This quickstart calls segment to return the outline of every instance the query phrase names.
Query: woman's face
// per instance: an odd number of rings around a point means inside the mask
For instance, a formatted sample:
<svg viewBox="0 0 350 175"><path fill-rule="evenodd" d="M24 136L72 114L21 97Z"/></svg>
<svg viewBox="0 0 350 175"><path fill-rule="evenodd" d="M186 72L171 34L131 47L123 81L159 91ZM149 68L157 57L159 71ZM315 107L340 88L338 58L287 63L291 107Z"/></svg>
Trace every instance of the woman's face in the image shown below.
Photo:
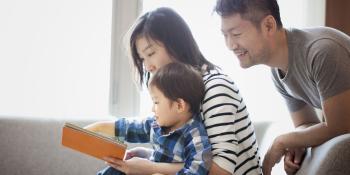
<svg viewBox="0 0 350 175"><path fill-rule="evenodd" d="M148 39L144 37L139 37L136 41L136 48L139 56L143 61L144 66L146 70L152 74L154 74L158 69L167 64L173 62L173 60L166 50L162 43L158 42L153 41L155 40Z"/></svg>

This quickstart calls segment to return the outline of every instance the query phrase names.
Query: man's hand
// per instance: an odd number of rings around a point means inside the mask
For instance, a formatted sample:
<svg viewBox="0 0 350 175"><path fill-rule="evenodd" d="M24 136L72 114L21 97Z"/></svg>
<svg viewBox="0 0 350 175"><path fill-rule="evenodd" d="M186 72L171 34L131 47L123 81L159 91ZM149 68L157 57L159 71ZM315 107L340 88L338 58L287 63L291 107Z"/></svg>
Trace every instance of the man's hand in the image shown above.
<svg viewBox="0 0 350 175"><path fill-rule="evenodd" d="M304 149L289 149L286 153L284 159L284 168L287 174L289 175L293 175L299 170L305 154L306 150Z"/></svg>
<svg viewBox="0 0 350 175"><path fill-rule="evenodd" d="M276 138L270 147L265 155L263 162L263 174L266 175L270 175L273 167L276 163L280 162L281 159L286 152L286 149L283 145L279 138L283 137L284 136L280 136Z"/></svg>
<svg viewBox="0 0 350 175"><path fill-rule="evenodd" d="M152 168L154 163L146 159L135 157L125 161L117 159L110 157L106 157L108 158L104 158L108 165L126 174L131 175L148 174L152 174L153 172Z"/></svg>

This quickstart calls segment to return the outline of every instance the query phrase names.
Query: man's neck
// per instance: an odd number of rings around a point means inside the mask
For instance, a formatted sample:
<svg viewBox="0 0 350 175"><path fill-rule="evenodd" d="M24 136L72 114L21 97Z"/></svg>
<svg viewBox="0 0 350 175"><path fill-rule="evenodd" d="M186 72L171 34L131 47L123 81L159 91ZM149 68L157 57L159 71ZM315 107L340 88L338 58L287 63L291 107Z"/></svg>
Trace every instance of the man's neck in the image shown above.
<svg viewBox="0 0 350 175"><path fill-rule="evenodd" d="M271 52L271 59L269 64L268 65L268 66L277 68L281 70L282 72L286 73L288 69L288 46L286 30L283 28L277 32L275 37L274 40L274 44L272 45Z"/></svg>

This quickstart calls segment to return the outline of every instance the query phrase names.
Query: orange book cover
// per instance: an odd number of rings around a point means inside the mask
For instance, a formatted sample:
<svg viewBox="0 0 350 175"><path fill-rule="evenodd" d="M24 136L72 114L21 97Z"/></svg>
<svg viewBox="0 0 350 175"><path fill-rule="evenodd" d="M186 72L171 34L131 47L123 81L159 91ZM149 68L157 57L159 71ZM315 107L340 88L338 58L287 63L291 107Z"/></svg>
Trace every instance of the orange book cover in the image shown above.
<svg viewBox="0 0 350 175"><path fill-rule="evenodd" d="M64 146L100 159L107 156L114 157L119 159L123 159L126 151L127 146L121 142L110 137L105 136L85 129L71 123L65 123L62 132L62 145Z"/></svg>

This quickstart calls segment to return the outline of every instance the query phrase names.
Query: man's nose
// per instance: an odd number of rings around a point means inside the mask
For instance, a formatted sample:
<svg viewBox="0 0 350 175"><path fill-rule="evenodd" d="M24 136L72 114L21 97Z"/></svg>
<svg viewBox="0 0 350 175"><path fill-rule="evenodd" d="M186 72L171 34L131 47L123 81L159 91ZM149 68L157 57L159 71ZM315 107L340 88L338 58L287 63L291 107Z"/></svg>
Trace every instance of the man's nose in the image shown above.
<svg viewBox="0 0 350 175"><path fill-rule="evenodd" d="M226 43L227 47L231 50L234 50L238 48L238 45L236 41L231 37L227 37L226 39Z"/></svg>

